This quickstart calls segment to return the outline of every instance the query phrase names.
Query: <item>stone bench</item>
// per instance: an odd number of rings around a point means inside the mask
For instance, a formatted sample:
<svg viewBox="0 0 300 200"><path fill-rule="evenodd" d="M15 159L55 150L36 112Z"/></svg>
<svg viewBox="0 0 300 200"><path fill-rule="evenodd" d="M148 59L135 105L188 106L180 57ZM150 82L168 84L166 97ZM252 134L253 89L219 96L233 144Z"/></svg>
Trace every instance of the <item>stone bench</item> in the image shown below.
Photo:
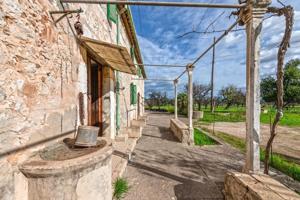
<svg viewBox="0 0 300 200"><path fill-rule="evenodd" d="M170 128L173 133L178 139L181 143L188 143L189 131L188 126L186 124L181 121L177 119L171 119L170 122Z"/></svg>
<svg viewBox="0 0 300 200"><path fill-rule="evenodd" d="M300 196L296 193L289 189L285 186L267 175L261 174L246 174L238 172L228 172L225 178L225 200L244 200L242 199L256 200L300 200Z"/></svg>

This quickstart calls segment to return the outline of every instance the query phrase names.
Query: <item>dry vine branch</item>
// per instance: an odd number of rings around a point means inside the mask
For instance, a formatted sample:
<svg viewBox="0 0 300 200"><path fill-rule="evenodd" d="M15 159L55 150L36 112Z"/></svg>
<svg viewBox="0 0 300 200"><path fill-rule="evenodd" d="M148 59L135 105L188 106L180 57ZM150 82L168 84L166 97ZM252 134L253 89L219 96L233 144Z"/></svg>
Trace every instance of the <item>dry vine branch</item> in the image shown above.
<svg viewBox="0 0 300 200"><path fill-rule="evenodd" d="M276 129L278 124L280 120L283 116L283 104L284 106L283 97L283 79L284 71L283 69L284 59L286 52L290 45L290 40L293 27L294 19L294 11L292 6L286 6L282 8L270 7L269 7L267 12L270 13L277 14L275 15L280 16L284 15L285 19L285 32L282 41L281 41L277 55L277 110L276 115L271 127L270 133L270 137L267 143L267 145L265 151L264 169L264 173L267 174L269 173L269 160L271 148L272 144L277 133L276 134Z"/></svg>

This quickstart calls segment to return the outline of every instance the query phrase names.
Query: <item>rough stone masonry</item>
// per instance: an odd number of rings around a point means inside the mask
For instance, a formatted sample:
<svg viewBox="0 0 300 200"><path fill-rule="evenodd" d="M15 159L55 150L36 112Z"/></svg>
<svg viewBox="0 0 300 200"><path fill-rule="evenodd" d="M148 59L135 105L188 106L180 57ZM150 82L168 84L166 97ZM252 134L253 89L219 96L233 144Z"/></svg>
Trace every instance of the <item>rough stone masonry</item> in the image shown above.
<svg viewBox="0 0 300 200"><path fill-rule="evenodd" d="M0 170L0 199L9 200L22 196L22 191L26 191L26 180L18 170L18 166L28 158L32 153L62 138L58 136L70 131L70 136L79 123L78 110L78 95L81 91L84 95L85 116L87 116L87 75L86 64L82 58L79 47L69 25L73 25L77 19L75 15L63 19L55 26L48 11L62 9L61 5L58 0L1 0L0 5ZM84 36L116 44L116 24L109 22L107 18L107 10L105 5L68 4L68 9L77 9L81 7L84 11L80 18L84 31ZM131 82L137 83L139 93L144 96L144 81L133 80L136 76L120 73L122 87L126 88L122 91L120 103L121 111L121 128L128 126L128 121L136 117L136 110L128 115L127 111L136 107L130 104L129 86ZM107 103L103 114L109 128L107 136L112 138L116 135L115 124L115 71L112 71L112 76L108 77L109 95L105 94ZM124 27L120 22L120 45L124 46L129 50L131 43Z"/></svg>

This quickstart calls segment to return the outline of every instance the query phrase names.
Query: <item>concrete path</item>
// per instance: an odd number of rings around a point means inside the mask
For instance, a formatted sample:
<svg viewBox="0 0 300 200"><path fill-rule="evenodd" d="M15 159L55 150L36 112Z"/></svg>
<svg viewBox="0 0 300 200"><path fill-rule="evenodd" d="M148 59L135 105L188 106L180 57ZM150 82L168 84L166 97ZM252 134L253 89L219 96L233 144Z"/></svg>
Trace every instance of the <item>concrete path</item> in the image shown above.
<svg viewBox="0 0 300 200"><path fill-rule="evenodd" d="M142 138L138 142L132 158L126 169L124 176L129 182L130 186L129 192L124 199L129 200L187 200L210 199L223 199L222 191L224 182L224 176L227 170L236 170L241 171L243 160L243 156L237 151L226 145L217 145L202 147L192 147L183 145L175 139L169 130L169 121L172 116L165 114L158 114L152 113L148 115L147 125L144 129Z"/></svg>

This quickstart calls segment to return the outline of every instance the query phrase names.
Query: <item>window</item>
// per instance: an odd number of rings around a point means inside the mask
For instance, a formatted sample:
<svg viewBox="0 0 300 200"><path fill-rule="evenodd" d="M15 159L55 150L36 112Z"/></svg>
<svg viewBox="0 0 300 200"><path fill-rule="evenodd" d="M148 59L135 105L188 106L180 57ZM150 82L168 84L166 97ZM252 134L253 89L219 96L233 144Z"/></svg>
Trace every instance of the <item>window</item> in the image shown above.
<svg viewBox="0 0 300 200"><path fill-rule="evenodd" d="M137 71L137 75L140 77L142 77L142 71L140 67L138 67Z"/></svg>
<svg viewBox="0 0 300 200"><path fill-rule="evenodd" d="M132 59L134 59L135 55L134 57L134 46L130 47L130 54Z"/></svg>
<svg viewBox="0 0 300 200"><path fill-rule="evenodd" d="M107 4L107 18L111 21L115 23L117 23L118 14L117 12L117 8L116 4Z"/></svg>
<svg viewBox="0 0 300 200"><path fill-rule="evenodd" d="M135 105L137 102L137 86L135 84L131 83L130 86L130 99L131 105Z"/></svg>

